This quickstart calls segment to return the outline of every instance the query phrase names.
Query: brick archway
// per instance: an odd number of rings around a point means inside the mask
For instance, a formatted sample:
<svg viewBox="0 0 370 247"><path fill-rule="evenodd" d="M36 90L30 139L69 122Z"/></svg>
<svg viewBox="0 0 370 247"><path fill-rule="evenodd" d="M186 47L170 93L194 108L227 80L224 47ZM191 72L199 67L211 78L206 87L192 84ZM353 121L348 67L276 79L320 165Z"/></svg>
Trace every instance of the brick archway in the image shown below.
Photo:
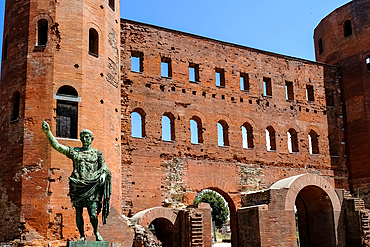
<svg viewBox="0 0 370 247"><path fill-rule="evenodd" d="M341 209L341 202L333 186L324 178L320 176L311 174L303 174L278 181L270 188L272 192L277 190L280 195L285 194L285 199L280 201L277 197L274 197L273 203L280 206L280 204L289 218L293 220L296 213L298 214L298 223L301 246L310 246L311 244L315 246L334 246L338 241L338 226ZM295 213L295 206L297 211Z"/></svg>
<svg viewBox="0 0 370 247"><path fill-rule="evenodd" d="M321 188L329 197L331 201L333 208L333 212L340 212L341 208L341 204L338 196L336 193L334 188L327 180L320 176L312 174L304 174L295 176L281 180L272 185L270 189L288 189L285 199L285 211L293 211L294 209L295 201L297 196L302 189L308 186L315 186Z"/></svg>
<svg viewBox="0 0 370 247"><path fill-rule="evenodd" d="M169 208L158 207L154 207L140 212L136 214L131 218L133 222L142 226L148 229L150 223L159 218L165 219L169 221L174 225L176 220L177 216L173 210Z"/></svg>
<svg viewBox="0 0 370 247"><path fill-rule="evenodd" d="M206 190L210 190L214 191L218 193L225 199L228 204L229 211L230 215L230 219L231 237L231 246L233 247L237 247L238 245L238 234L237 217L236 206L234 201L228 193L227 193L223 190L217 187L213 187L211 186L203 189L200 191Z"/></svg>

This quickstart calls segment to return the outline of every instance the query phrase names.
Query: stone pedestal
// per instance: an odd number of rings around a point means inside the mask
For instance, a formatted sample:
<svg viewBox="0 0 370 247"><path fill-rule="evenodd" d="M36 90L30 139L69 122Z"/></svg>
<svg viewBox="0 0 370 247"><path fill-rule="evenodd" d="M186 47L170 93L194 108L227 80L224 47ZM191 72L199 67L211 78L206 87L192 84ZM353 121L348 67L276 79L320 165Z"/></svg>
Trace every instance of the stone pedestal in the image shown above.
<svg viewBox="0 0 370 247"><path fill-rule="evenodd" d="M106 241L72 241L67 243L67 247L110 247L110 242Z"/></svg>

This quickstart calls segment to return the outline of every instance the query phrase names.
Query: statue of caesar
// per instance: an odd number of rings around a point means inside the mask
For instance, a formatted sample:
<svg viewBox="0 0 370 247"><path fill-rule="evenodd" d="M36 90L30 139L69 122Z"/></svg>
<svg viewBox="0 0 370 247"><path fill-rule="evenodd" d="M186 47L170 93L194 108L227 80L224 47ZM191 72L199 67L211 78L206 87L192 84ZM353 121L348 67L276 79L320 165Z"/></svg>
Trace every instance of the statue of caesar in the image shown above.
<svg viewBox="0 0 370 247"><path fill-rule="evenodd" d="M103 224L106 224L106 220L109 213L109 206L111 191L111 174L104 160L102 152L90 147L93 140L93 133L89 130L86 129L81 131L80 135L80 139L82 143L82 147L77 147L73 148L69 146L65 146L59 143L52 134L48 123L43 120L42 127L52 147L57 151L65 155L73 161L73 171L69 179L69 194L72 204L76 211L76 222L80 235L80 241L85 241L83 213L83 208L86 207L90 217L90 221L93 227L94 233L97 241L104 241L98 231L98 216L103 207L102 216Z"/></svg>

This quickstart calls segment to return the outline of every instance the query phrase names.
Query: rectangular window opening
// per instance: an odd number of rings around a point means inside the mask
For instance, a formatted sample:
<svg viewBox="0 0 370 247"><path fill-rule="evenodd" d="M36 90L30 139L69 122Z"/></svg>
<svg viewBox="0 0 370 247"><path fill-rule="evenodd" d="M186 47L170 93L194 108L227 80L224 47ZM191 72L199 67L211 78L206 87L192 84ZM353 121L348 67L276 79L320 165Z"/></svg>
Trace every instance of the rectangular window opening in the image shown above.
<svg viewBox="0 0 370 247"><path fill-rule="evenodd" d="M225 87L225 74L224 69L216 68L215 70L215 74L216 86L219 87Z"/></svg>
<svg viewBox="0 0 370 247"><path fill-rule="evenodd" d="M264 77L263 80L263 95L266 96L272 97L272 87L271 78L268 78Z"/></svg>
<svg viewBox="0 0 370 247"><path fill-rule="evenodd" d="M312 85L306 85L306 95L307 101L312 102L314 102L314 90Z"/></svg>
<svg viewBox="0 0 370 247"><path fill-rule="evenodd" d="M334 106L334 95L332 90L327 89L325 90L326 98L326 102L327 106Z"/></svg>
<svg viewBox="0 0 370 247"><path fill-rule="evenodd" d="M367 67L367 71L370 72L370 58L369 56L366 60Z"/></svg>
<svg viewBox="0 0 370 247"><path fill-rule="evenodd" d="M198 83L200 81L199 78L199 64L189 63L189 81L192 82Z"/></svg>
<svg viewBox="0 0 370 247"><path fill-rule="evenodd" d="M286 81L285 86L286 96L286 100L291 101L295 100L294 99L294 93L293 82Z"/></svg>
<svg viewBox="0 0 370 247"><path fill-rule="evenodd" d="M240 87L242 91L249 91L249 75L246 73L240 73Z"/></svg>
<svg viewBox="0 0 370 247"><path fill-rule="evenodd" d="M172 73L171 60L170 58L162 57L161 60L161 75L162 77L166 77L170 78L172 77Z"/></svg>
<svg viewBox="0 0 370 247"><path fill-rule="evenodd" d="M132 51L131 54L131 71L136 72L143 72L143 53L135 51Z"/></svg>

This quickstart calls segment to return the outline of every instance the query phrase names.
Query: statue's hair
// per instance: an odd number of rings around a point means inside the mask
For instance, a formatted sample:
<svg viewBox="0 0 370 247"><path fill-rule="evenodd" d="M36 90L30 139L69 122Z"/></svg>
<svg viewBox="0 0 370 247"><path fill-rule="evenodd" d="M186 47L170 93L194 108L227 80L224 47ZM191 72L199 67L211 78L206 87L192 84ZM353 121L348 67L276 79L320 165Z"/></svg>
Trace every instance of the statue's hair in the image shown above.
<svg viewBox="0 0 370 247"><path fill-rule="evenodd" d="M82 135L86 135L87 134L91 136L92 138L93 136L93 132L87 129L85 129L81 131L80 134L80 138Z"/></svg>

